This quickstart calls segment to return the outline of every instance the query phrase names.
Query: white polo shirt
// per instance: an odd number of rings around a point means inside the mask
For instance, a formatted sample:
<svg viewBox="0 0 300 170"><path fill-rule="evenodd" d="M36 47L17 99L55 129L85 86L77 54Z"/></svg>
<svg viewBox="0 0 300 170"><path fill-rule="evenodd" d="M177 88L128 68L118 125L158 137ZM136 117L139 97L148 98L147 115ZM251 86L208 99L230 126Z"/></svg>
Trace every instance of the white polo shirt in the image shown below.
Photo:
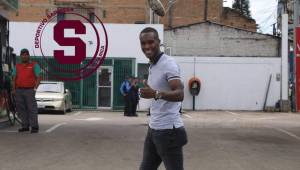
<svg viewBox="0 0 300 170"><path fill-rule="evenodd" d="M184 125L179 112L181 106L181 102L172 102L161 99L157 100L153 100L150 109L150 122L149 124L150 128L159 130L162 129L169 129L181 127ZM181 79L180 73L180 69L175 60L171 57L163 53L159 60L155 64L151 64L149 68L148 84L152 89L160 91L171 91L171 88L169 86L168 81L175 79Z"/></svg>

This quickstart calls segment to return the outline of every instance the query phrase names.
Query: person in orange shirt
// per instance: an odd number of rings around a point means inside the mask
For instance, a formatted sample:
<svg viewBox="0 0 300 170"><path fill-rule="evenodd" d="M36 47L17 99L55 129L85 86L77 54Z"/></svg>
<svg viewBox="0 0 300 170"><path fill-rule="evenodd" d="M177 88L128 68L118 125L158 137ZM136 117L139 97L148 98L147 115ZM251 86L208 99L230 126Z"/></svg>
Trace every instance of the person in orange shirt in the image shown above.
<svg viewBox="0 0 300 170"><path fill-rule="evenodd" d="M22 126L19 130L19 132L25 132L30 130L29 128L31 127L31 133L38 133L39 129L38 118L38 112L37 103L35 97L35 93L41 79L40 73L41 71L40 66L35 62L30 61L30 55L28 49L22 49L20 53L22 63L17 64L12 73L13 77L13 93L15 94L17 111L20 115L21 120L22 122Z"/></svg>

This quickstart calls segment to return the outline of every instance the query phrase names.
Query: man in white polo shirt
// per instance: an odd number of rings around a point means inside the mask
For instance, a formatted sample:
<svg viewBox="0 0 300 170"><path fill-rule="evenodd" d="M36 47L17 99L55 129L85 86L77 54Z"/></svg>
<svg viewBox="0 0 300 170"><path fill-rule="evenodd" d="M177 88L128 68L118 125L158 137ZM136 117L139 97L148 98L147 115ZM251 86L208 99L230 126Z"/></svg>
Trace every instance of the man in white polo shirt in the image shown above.
<svg viewBox="0 0 300 170"><path fill-rule="evenodd" d="M184 125L179 112L184 95L182 82L180 78L180 69L176 62L172 57L168 56L160 51L160 40L157 32L154 28L148 27L141 31L140 36L140 41L142 50L148 59L150 60L149 75L147 83L145 84L145 88L141 88L140 91L141 97L149 99L153 99L150 110L151 117L147 134L144 145L144 149L143 160L140 167L140 170L157 170L162 161L163 162L167 170L183 170L183 147L187 142L187 136L184 127Z"/></svg>

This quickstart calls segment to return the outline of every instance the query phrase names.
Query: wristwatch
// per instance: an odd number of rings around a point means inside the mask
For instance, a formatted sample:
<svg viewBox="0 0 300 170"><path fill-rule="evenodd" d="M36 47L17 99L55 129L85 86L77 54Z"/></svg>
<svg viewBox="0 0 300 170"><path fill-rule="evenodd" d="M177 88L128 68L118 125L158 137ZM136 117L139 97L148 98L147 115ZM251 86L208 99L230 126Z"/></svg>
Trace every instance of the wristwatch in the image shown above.
<svg viewBox="0 0 300 170"><path fill-rule="evenodd" d="M156 89L155 94L155 95L154 99L157 100L162 98L162 94L158 91Z"/></svg>

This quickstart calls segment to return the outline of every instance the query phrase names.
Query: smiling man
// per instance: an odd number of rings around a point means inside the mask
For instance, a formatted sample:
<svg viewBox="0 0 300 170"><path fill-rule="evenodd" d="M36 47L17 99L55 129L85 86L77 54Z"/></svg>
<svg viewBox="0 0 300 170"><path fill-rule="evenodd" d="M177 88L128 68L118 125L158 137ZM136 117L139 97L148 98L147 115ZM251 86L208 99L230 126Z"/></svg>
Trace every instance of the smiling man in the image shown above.
<svg viewBox="0 0 300 170"><path fill-rule="evenodd" d="M184 127L184 125L179 112L184 95L182 82L180 76L180 68L172 57L168 56L160 51L160 40L157 32L154 28L148 27L140 32L140 41L142 50L148 59L150 60L149 75L147 83L145 84L145 88L141 88L140 91L141 97L149 99L153 99L150 110L150 115L151 115L147 134L144 145L144 149L143 160L140 167L140 170L157 170L162 161L163 162L167 170L183 170L183 147L187 142L187 136Z"/></svg>

